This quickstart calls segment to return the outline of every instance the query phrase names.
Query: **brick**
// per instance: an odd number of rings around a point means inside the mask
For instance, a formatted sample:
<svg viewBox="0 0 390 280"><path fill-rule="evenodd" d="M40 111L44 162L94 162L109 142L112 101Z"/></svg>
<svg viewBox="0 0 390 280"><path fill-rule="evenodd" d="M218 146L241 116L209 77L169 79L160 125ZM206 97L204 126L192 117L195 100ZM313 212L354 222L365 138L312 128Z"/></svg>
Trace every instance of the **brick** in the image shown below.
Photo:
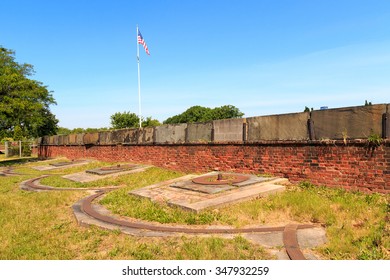
<svg viewBox="0 0 390 280"><path fill-rule="evenodd" d="M388 163L383 163L382 159L390 153L390 149L383 149L384 153L374 153L372 157L368 158L363 157L366 148L364 146L344 145L325 147L318 145L307 146L300 144L278 144L260 145L242 144L238 145L230 144L214 144L210 145L198 144L142 145L106 146L55 146L53 136L53 144L46 146L41 146L40 156L65 156L71 159L82 158L94 158L107 161L131 161L149 164L187 172L202 172L217 168L221 170L249 173L269 173L288 178L293 182L306 180L319 185L327 185L331 187L344 187L350 189L359 189L363 191L390 190L390 169ZM89 140L94 140L95 135L91 135ZM119 141L123 139L121 133ZM316 155L310 158L309 155Z"/></svg>

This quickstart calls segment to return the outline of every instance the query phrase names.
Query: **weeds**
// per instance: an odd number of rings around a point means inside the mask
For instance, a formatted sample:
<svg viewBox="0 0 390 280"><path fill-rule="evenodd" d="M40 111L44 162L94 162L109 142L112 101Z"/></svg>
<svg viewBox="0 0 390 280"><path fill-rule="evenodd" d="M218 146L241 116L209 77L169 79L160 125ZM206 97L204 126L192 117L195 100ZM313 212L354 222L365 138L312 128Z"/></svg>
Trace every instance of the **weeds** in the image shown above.
<svg viewBox="0 0 390 280"><path fill-rule="evenodd" d="M231 225L236 227L264 224L286 224L290 222L306 223L311 222L323 225L326 229L328 242L323 246L315 250L326 259L389 259L390 239L388 217L390 210L389 195L369 194L315 186L306 182L277 194L198 214L186 212L178 208L172 208L163 203L157 203L127 195L130 190L178 177L184 174L157 168L151 168L143 172L81 184L62 179L58 173L68 174L99 166L109 165L109 163L94 162L87 165L49 172L57 175L41 180L43 184L59 187L77 187L122 186L117 190L113 191L103 198L100 202L116 214L164 223L176 223L194 225ZM22 176L0 177L0 259L268 259L273 258L259 246L249 243L245 238L238 236L231 240L212 237L135 238L120 234L119 230L111 231L102 230L96 227L84 228L78 226L73 216L71 204L85 196L85 192L26 192L19 189L20 182L47 173L34 170L30 167L39 163L26 163L21 165L13 165L15 171L27 174Z"/></svg>
<svg viewBox="0 0 390 280"><path fill-rule="evenodd" d="M303 182L299 186L290 189L283 193L272 195L267 198L258 199L238 204L212 211L207 211L196 214L183 211L178 208L173 208L166 205L152 202L147 199L141 199L126 195L119 190L110 194L101 202L118 214L161 223L210 224L221 224L239 227L256 224L285 224L289 222L314 223L323 225L327 229L328 243L316 250L327 259L390 259L389 248L390 241L389 230L386 222L386 216L389 212L389 196L374 194L365 194L358 192L348 192L342 189L321 187L315 186L307 182Z"/></svg>
<svg viewBox="0 0 390 280"><path fill-rule="evenodd" d="M371 133L367 138L368 143L370 146L377 147L381 145L383 141L383 139L380 135L375 133L372 130Z"/></svg>

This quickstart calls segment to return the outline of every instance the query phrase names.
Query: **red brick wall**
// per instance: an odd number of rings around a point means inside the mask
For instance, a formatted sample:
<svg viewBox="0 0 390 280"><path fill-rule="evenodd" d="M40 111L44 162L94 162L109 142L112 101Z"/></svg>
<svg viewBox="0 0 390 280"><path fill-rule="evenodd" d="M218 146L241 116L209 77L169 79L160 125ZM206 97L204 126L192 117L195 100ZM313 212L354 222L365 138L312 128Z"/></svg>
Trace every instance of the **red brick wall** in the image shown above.
<svg viewBox="0 0 390 280"><path fill-rule="evenodd" d="M268 142L248 144L193 144L171 145L134 145L78 146L39 146L39 155L48 157L65 156L71 159L82 158L91 158L108 161L126 161L143 163L188 172L200 172L209 171L215 168L225 171L231 171L253 173L266 173L288 178L291 182L308 181L314 184L332 187L342 187L348 189L358 189L362 191L371 191L385 193L390 193L390 142L388 141L376 148L370 147L366 141L350 141L346 146L343 141L324 142L320 141L312 142L299 141L291 142L284 141L282 142Z"/></svg>

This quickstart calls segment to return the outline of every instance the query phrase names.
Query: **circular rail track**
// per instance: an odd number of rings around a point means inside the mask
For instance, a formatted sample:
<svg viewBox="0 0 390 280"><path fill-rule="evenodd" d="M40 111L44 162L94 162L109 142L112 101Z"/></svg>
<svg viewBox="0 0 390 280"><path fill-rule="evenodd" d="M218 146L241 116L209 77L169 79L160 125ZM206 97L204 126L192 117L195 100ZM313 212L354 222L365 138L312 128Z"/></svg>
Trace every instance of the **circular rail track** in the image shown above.
<svg viewBox="0 0 390 280"><path fill-rule="evenodd" d="M81 200L81 211L93 219L121 227L157 232L195 234L229 234L252 233L258 233L283 232L283 243L288 257L292 260L305 260L305 257L300 249L297 237L297 230L313 228L318 226L311 224L290 224L285 226L271 227L230 228L201 228L177 226L159 225L154 224L143 221L141 222L133 221L117 218L107 214L103 214L93 208L93 202L97 199L115 188L111 187L107 188L57 188L39 184L39 180L50 175L45 175L22 182L21 188L25 190L42 191L55 191L78 190L82 191L89 190L94 190L98 192Z"/></svg>

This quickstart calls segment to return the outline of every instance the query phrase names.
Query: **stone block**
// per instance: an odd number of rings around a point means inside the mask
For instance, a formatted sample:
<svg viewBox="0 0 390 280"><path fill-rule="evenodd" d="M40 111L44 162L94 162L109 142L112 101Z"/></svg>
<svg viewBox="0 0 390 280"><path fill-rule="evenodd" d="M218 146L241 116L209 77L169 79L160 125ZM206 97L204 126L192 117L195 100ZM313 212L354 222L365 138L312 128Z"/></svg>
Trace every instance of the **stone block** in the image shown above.
<svg viewBox="0 0 390 280"><path fill-rule="evenodd" d="M187 124L175 124L171 125L162 125L155 128L155 134L156 139L155 142L159 144L183 143L185 142L185 138L187 126Z"/></svg>
<svg viewBox="0 0 390 280"><path fill-rule="evenodd" d="M386 104L380 104L378 105L351 107L312 111L311 116L314 126L314 132L316 140L327 139L367 139L370 134L374 133L382 136L382 116L386 111Z"/></svg>
<svg viewBox="0 0 390 280"><path fill-rule="evenodd" d="M111 140L114 144L119 144L124 143L125 136L127 131L127 129L122 129L118 130L114 130L112 131Z"/></svg>
<svg viewBox="0 0 390 280"><path fill-rule="evenodd" d="M83 139L83 143L86 145L97 145L99 142L99 133L85 133Z"/></svg>
<svg viewBox="0 0 390 280"><path fill-rule="evenodd" d="M390 139L390 104L387 104L387 107L385 115L383 120L383 124L382 133L384 138Z"/></svg>
<svg viewBox="0 0 390 280"><path fill-rule="evenodd" d="M212 139L212 130L213 124L212 122L209 122L205 123L189 123L187 127L187 133L186 142L191 143L206 143L211 141Z"/></svg>
<svg viewBox="0 0 390 280"><path fill-rule="evenodd" d="M50 136L50 145L58 145L59 143L59 136L57 135L53 135L55 136Z"/></svg>
<svg viewBox="0 0 390 280"><path fill-rule="evenodd" d="M76 135L76 144L79 145L84 145L84 135L86 134L82 133L80 133Z"/></svg>
<svg viewBox="0 0 390 280"><path fill-rule="evenodd" d="M140 135L139 129L130 129L126 135L125 140L124 138L125 143L136 144L138 143L139 133Z"/></svg>
<svg viewBox="0 0 390 280"><path fill-rule="evenodd" d="M307 124L310 114L308 111L303 113L298 113L275 115L247 118L248 132L248 141L273 140L305 140L309 138Z"/></svg>
<svg viewBox="0 0 390 280"><path fill-rule="evenodd" d="M67 144L72 145L76 145L77 143L77 134L71 134L67 136L69 137L69 143Z"/></svg>
<svg viewBox="0 0 390 280"><path fill-rule="evenodd" d="M57 145L61 145L60 146L64 145L68 145L69 143L69 136L67 135L57 135L58 139L58 141Z"/></svg>
<svg viewBox="0 0 390 280"><path fill-rule="evenodd" d="M138 144L153 144L154 142L154 127L148 127L144 128L138 129Z"/></svg>
<svg viewBox="0 0 390 280"><path fill-rule="evenodd" d="M245 121L245 119L241 118L239 119L231 119L217 120L213 121L214 135L214 141L217 142L232 142L243 141L243 125Z"/></svg>
<svg viewBox="0 0 390 280"><path fill-rule="evenodd" d="M64 136L64 135L57 135L58 143L58 145L64 145L63 141L64 142L63 140Z"/></svg>
<svg viewBox="0 0 390 280"><path fill-rule="evenodd" d="M99 132L99 145L111 145L112 143L112 132L110 131L101 131L103 132Z"/></svg>
<svg viewBox="0 0 390 280"><path fill-rule="evenodd" d="M62 139L63 143L63 145L69 145L69 135L63 135Z"/></svg>
<svg viewBox="0 0 390 280"><path fill-rule="evenodd" d="M138 140L138 130L136 129L119 129L121 130L116 130L112 131L112 133L111 137L112 137L111 141L115 144L119 144L123 143L128 144L136 144Z"/></svg>

